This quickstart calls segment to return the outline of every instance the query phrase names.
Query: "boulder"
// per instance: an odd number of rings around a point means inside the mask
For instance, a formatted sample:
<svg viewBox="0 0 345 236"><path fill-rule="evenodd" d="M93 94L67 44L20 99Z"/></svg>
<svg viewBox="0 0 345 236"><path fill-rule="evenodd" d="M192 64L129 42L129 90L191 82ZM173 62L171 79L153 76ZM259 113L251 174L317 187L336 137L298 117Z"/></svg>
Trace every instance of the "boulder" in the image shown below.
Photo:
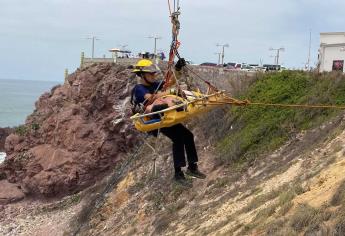
<svg viewBox="0 0 345 236"><path fill-rule="evenodd" d="M15 202L22 200L25 196L23 192L21 191L20 186L16 184L12 184L5 180L1 180L0 183L0 205L2 205Z"/></svg>

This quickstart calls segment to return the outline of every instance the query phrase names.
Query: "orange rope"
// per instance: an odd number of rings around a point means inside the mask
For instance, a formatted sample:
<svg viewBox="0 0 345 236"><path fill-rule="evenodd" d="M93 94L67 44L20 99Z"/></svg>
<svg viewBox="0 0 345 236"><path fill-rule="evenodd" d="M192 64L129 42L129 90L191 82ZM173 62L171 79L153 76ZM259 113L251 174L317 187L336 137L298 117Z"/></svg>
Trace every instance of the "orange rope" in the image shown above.
<svg viewBox="0 0 345 236"><path fill-rule="evenodd" d="M169 13L171 17L172 16L171 5L170 0L168 0Z"/></svg>

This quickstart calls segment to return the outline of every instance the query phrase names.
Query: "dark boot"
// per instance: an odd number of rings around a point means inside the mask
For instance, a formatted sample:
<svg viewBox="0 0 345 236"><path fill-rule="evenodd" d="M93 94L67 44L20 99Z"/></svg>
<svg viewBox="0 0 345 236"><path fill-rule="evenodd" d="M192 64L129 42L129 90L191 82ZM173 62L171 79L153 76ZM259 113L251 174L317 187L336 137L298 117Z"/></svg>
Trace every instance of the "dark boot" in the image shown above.
<svg viewBox="0 0 345 236"><path fill-rule="evenodd" d="M179 172L175 172L174 181L178 184L184 187L192 188L190 187L192 187L192 183L186 179L184 173L181 171L177 171Z"/></svg>
<svg viewBox="0 0 345 236"><path fill-rule="evenodd" d="M194 164L190 164L187 169L186 174L193 177L201 179L205 179L206 177L206 175L200 171L199 171L198 167L196 163L192 163Z"/></svg>

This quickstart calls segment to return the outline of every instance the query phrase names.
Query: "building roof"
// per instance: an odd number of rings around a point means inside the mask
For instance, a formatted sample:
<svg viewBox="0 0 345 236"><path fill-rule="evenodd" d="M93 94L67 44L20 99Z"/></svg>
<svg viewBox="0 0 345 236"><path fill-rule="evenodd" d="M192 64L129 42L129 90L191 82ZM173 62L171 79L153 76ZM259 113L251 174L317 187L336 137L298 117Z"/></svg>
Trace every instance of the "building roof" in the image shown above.
<svg viewBox="0 0 345 236"><path fill-rule="evenodd" d="M321 43L320 46L327 47L344 47L345 45L345 43L332 43L334 44L330 43L332 44L325 43Z"/></svg>
<svg viewBox="0 0 345 236"><path fill-rule="evenodd" d="M345 32L321 32L320 35L345 35Z"/></svg>

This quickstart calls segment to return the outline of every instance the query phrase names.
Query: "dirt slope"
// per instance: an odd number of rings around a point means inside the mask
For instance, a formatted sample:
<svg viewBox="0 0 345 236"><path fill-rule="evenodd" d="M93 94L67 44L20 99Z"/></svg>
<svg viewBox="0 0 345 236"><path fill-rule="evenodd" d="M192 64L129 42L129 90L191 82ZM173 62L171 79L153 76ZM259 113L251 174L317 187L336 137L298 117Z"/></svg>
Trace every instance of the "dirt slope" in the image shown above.
<svg viewBox="0 0 345 236"><path fill-rule="evenodd" d="M89 228L84 228L82 235L231 235L302 235L309 232L313 235L339 235L336 226L340 218L336 211L339 207L332 206L332 200L339 190L339 186L345 181L344 169L345 163L344 157L345 147L345 121L342 117L334 120L317 129L302 133L298 135L284 146L263 160L259 160L251 167L245 171L234 168L215 167L214 156L210 148L202 148L204 137L200 137L201 132L196 131L199 135L199 147L201 158L201 166L208 174L208 178L204 180L193 180L194 185L192 189L184 189L172 184L171 161L167 156L158 162L159 169L157 177L150 175L150 160L153 156L146 154L139 160L111 193L107 197L106 203L93 214L89 223ZM315 212L324 214L329 213L329 217L320 220ZM299 216L301 209L307 215ZM306 220L302 217L310 217L314 220ZM312 211L304 211L304 207ZM163 143L168 142L163 137Z"/></svg>

